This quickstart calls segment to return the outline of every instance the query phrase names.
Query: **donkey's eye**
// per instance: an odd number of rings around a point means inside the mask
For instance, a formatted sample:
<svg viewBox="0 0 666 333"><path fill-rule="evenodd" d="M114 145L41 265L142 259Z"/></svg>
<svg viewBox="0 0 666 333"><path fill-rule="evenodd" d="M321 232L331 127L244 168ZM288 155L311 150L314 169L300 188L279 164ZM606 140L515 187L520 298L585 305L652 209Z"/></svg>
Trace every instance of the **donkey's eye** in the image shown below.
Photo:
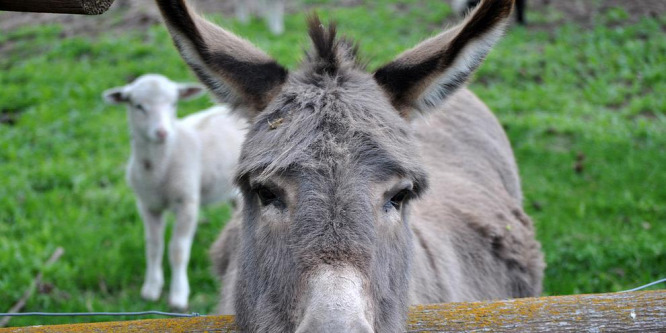
<svg viewBox="0 0 666 333"><path fill-rule="evenodd" d="M403 189L397 193L392 197L391 198L387 204L389 204L394 208L399 211L405 201L406 200L411 196L411 191L407 189Z"/></svg>
<svg viewBox="0 0 666 333"><path fill-rule="evenodd" d="M143 105L141 104L137 104L136 103L135 108L140 111L144 111L145 113L145 109Z"/></svg>
<svg viewBox="0 0 666 333"><path fill-rule="evenodd" d="M277 195L272 191L268 188L264 187L260 187L254 191L257 195L263 206L267 206L267 205L275 203L278 199Z"/></svg>

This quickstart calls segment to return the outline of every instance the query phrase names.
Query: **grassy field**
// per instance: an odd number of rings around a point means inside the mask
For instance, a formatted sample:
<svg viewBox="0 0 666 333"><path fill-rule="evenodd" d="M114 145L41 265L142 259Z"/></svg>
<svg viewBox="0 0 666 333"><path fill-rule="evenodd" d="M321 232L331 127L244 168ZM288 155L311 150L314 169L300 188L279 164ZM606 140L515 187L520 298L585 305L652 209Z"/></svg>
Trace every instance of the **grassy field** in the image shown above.
<svg viewBox="0 0 666 333"><path fill-rule="evenodd" d="M666 276L666 60L666 16L644 19L634 24L620 24L628 14L619 8L600 15L591 29L568 23L545 28L512 28L472 81L471 88L496 112L511 138L522 174L526 208L534 220L548 263L544 285L547 295L620 291ZM96 37L59 38L62 27L54 25L32 26L0 34L0 45L11 43L13 48L0 57L0 112L14 121L0 124L0 311L6 311L17 301L39 271L44 270L44 280L23 311L113 311L168 310L164 296L159 303L144 302L139 296L144 270L143 232L132 194L124 180L124 165L129 153L129 139L124 108L104 105L100 93L143 73L158 72L180 81L194 80L175 51L163 26L118 35L113 30ZM361 41L361 49L372 69L440 29L444 20L451 19L451 9L443 2L413 1L408 10L384 0L370 8L354 7L321 9L321 16L338 20L340 31ZM205 209L194 245L190 268L191 312L212 313L219 289L210 272L207 250L230 214L229 206ZM307 45L303 14L286 16L287 34L273 38L258 20L245 27L229 19L214 17L220 23L262 47L282 63L294 68ZM89 318L14 318L10 325L50 324L93 320ZM209 106L211 101L205 98L180 105L181 115ZM56 265L43 269L42 264L59 245L67 252ZM534 13L531 17L536 26L547 26L559 13Z"/></svg>

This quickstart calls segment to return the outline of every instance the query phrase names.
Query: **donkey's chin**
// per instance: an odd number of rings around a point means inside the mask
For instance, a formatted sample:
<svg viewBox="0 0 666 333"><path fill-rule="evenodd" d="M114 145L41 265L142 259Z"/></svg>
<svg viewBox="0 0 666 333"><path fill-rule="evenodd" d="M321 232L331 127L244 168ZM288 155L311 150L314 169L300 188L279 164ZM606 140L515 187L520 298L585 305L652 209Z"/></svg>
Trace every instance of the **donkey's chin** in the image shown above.
<svg viewBox="0 0 666 333"><path fill-rule="evenodd" d="M296 333L316 332L327 333L349 332L352 333L372 333L374 331L368 322L362 318L331 318L327 321L322 321L310 320L303 323L297 328Z"/></svg>
<svg viewBox="0 0 666 333"><path fill-rule="evenodd" d="M371 302L363 286L367 284L360 273L355 269L348 267L327 267L316 272L307 282L308 288L307 297L302 305L303 312L301 321L296 329L296 333L313 332L346 332L367 333L374 332L372 324Z"/></svg>

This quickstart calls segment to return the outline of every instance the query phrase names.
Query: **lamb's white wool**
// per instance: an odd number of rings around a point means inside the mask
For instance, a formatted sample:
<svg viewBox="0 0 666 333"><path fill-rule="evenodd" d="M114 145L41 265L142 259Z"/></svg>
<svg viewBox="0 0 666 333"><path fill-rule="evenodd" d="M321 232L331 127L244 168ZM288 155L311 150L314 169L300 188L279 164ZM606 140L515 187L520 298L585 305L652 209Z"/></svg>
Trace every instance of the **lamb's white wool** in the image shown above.
<svg viewBox="0 0 666 333"><path fill-rule="evenodd" d="M127 85L104 91L104 99L111 104L127 103L129 124L132 136L131 154L127 168L127 180L136 195L138 208L145 226L147 270L141 294L146 299L155 301L159 298L164 282L162 263L164 248L164 212L170 210L175 214L176 220L169 248L169 259L172 270L172 278L168 303L173 307L183 309L187 308L189 292L187 269L193 237L196 229L199 205L233 199L237 192L233 187L233 173L245 134L246 123L230 113L226 106L216 106L181 119L176 119L176 102L201 95L204 90L200 85L175 83L163 76L155 74L146 74Z"/></svg>

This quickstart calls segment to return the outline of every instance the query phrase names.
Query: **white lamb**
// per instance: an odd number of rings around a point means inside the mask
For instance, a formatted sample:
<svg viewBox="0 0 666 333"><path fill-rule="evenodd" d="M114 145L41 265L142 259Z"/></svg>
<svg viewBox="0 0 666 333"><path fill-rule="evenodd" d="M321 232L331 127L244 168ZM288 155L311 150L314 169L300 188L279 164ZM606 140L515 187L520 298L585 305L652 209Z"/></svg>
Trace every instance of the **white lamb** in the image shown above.
<svg viewBox="0 0 666 333"><path fill-rule="evenodd" d="M147 73L128 85L107 90L103 95L106 101L113 104L126 103L132 139L131 144L131 154L127 168L127 180L136 195L138 208L144 223L146 244L147 270L141 293L144 299L157 300L160 296L164 281L162 262L164 247L164 211L171 210L175 215L176 219L169 247L169 259L172 271L169 299L169 306L182 310L187 309L189 293L187 269L193 237L197 226L198 210L200 205L232 199L237 192L232 185L233 172L238 160L241 145L245 135L246 123L230 113L226 106L216 106L181 119L176 119L176 105L178 101L201 95L205 91L200 85L176 83L161 75Z"/></svg>

